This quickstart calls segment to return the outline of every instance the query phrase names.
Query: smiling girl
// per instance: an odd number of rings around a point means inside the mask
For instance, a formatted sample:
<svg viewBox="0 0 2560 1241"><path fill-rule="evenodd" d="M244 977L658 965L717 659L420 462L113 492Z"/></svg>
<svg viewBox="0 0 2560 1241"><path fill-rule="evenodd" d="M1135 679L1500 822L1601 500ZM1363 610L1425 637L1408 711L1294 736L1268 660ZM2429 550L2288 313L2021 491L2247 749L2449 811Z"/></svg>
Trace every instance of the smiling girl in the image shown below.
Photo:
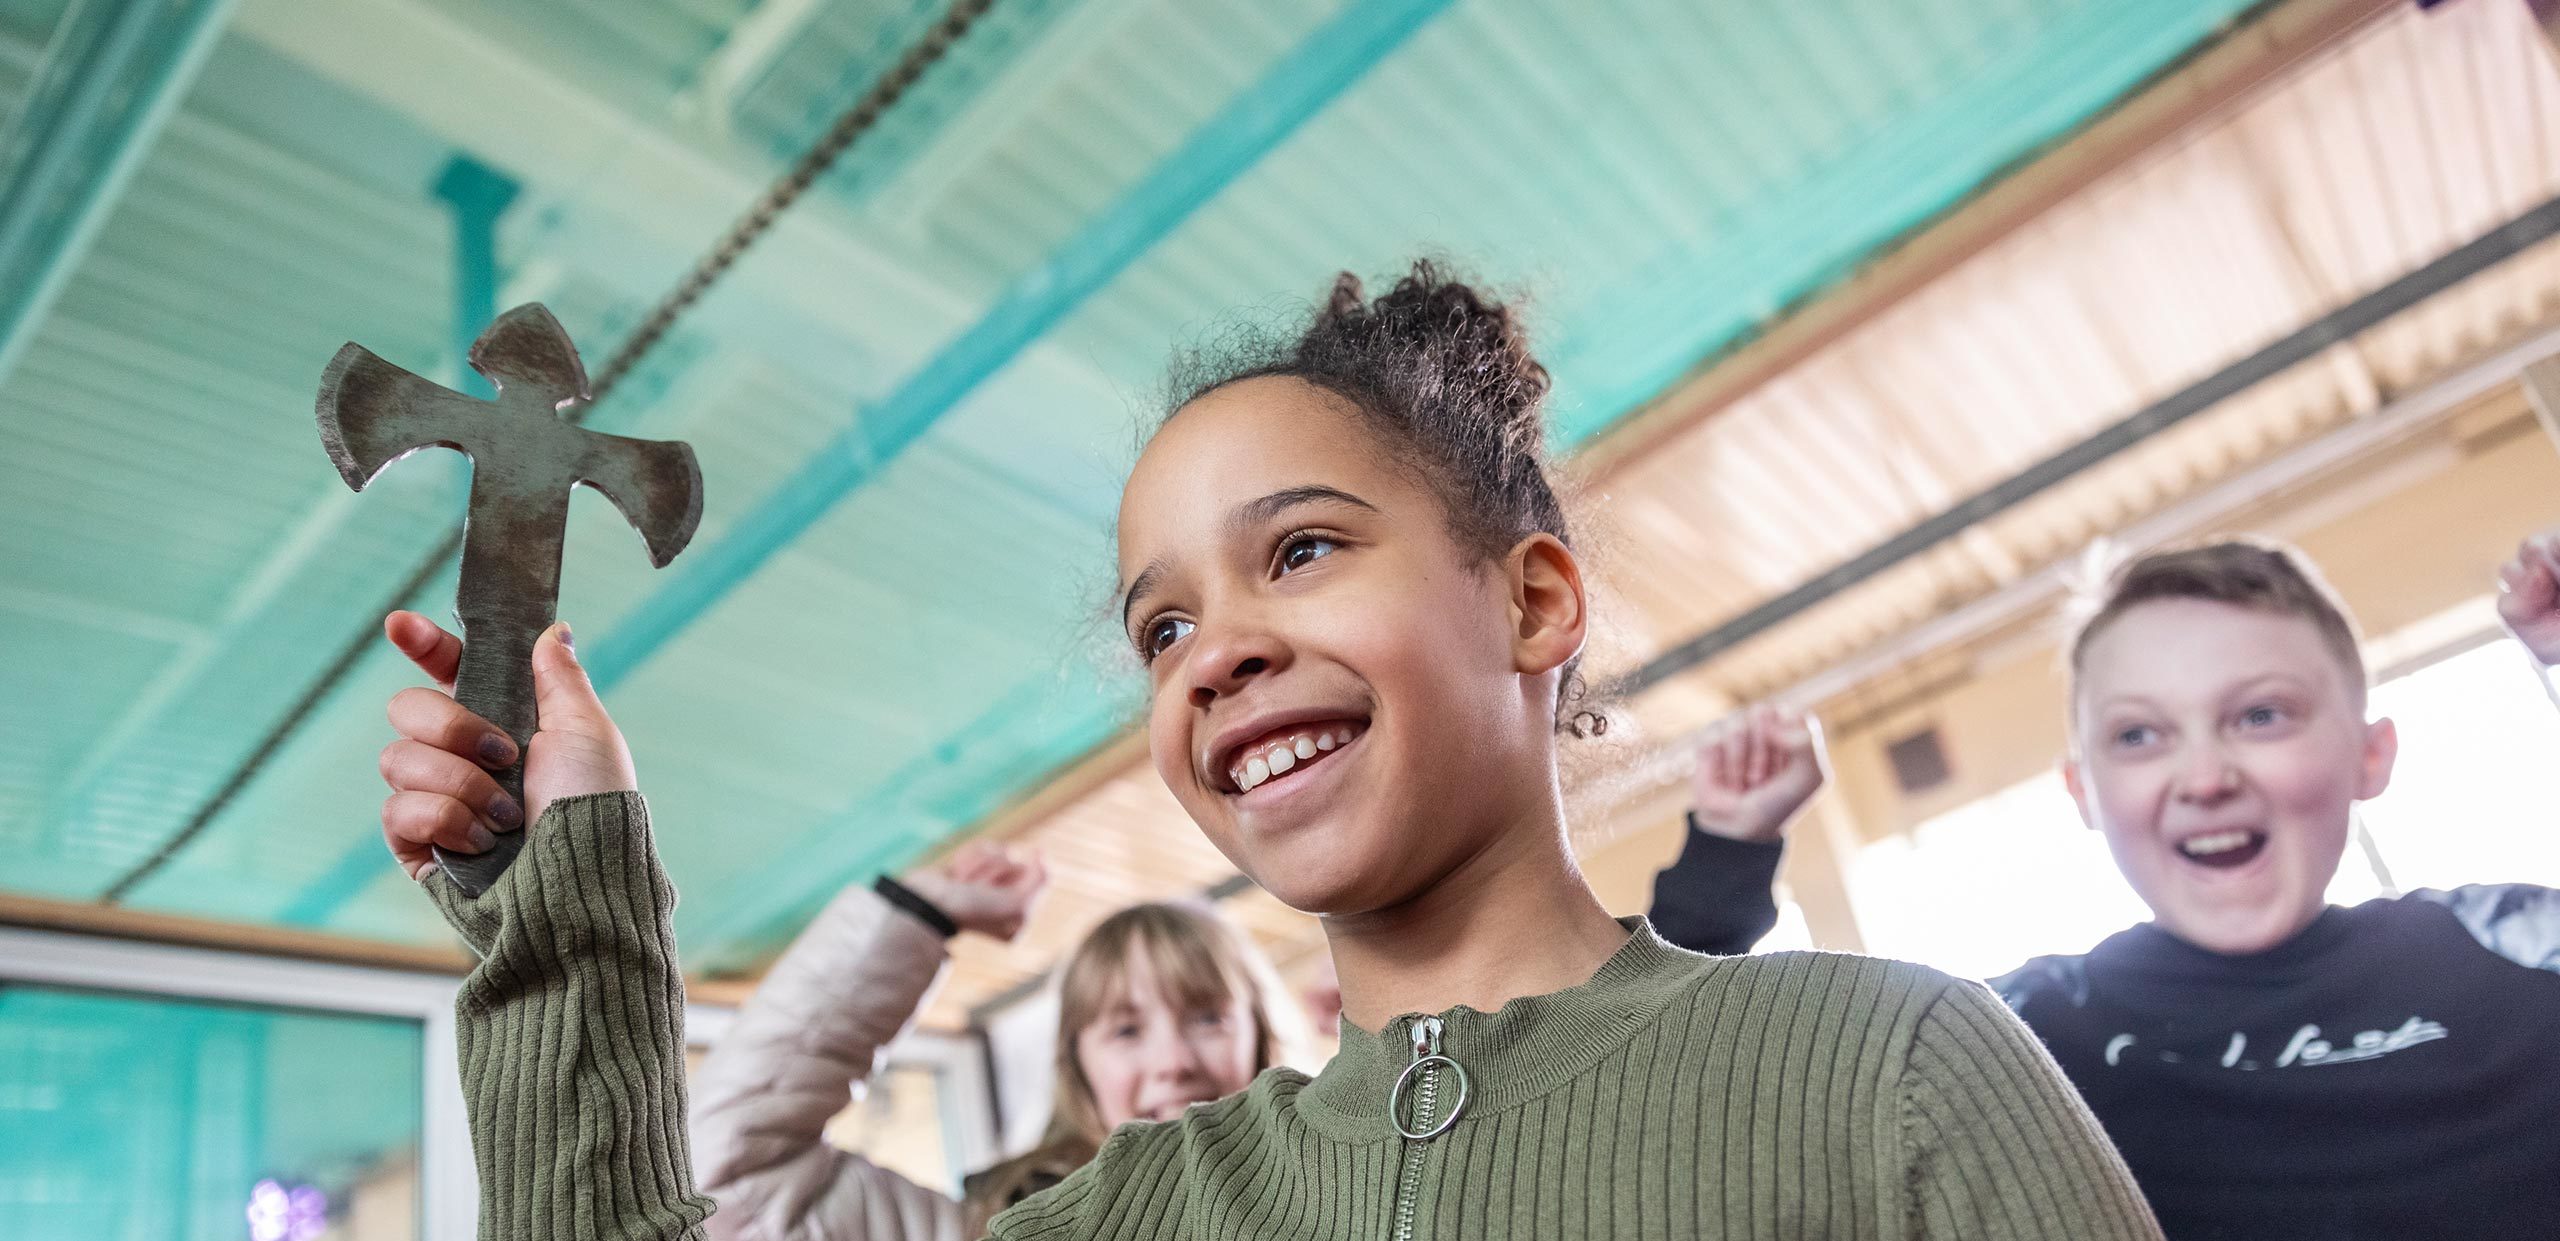
<svg viewBox="0 0 2560 1241"><path fill-rule="evenodd" d="M1374 301L1347 275L1303 330L1196 379L1145 449L1124 492L1119 524L1120 611L1151 685L1146 728L1155 769L1196 823L1243 873L1293 907L1321 916L1341 981L1343 1052L1315 1078L1275 1068L1240 1095L1116 1132L1090 1165L995 1220L998 1237L2153 1237L2157 1232L2115 1153L2033 1038L1983 987L1899 962L1815 953L1709 959L1666 945L1641 918L1612 919L1581 878L1568 843L1556 751L1581 707L1577 665L1589 623L1583 571L1543 458L1545 378L1510 311L1422 264ZM538 837L505 880L538 902L555 887ZM450 916L457 893L432 882Z"/></svg>
<svg viewBox="0 0 2560 1241"><path fill-rule="evenodd" d="M981 842L906 878L855 886L835 899L774 965L696 1072L691 1131L705 1189L723 1205L710 1223L713 1236L783 1241L951 1241L979 1234L994 1213L1072 1173L1123 1122L1172 1119L1186 1106L1240 1091L1253 1075L1281 1059L1298 1026L1266 960L1243 935L1206 908L1170 903L1133 905L1101 921L1070 953L1061 971L1051 1122L1034 1150L968 1177L958 1201L827 1142L824 1128L868 1079L883 1049L913 1020L944 971L947 938L962 932L1012 940L1047 877L1039 862Z"/></svg>

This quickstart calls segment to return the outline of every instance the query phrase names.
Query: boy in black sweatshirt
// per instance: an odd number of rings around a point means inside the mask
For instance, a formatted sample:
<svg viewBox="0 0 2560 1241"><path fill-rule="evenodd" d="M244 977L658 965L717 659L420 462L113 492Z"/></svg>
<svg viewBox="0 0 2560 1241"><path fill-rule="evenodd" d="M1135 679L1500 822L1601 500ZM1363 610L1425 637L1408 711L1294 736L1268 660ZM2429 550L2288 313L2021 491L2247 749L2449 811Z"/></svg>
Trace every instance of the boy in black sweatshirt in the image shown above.
<svg viewBox="0 0 2560 1241"><path fill-rule="evenodd" d="M2397 750L2392 723L2367 717L2363 660L2346 612L2294 551L2257 542L2229 541L2141 556L2115 573L2069 644L2071 703L2066 785L2155 919L2112 936L2084 955L2041 957L1991 984L2043 1039L2111 1134L2171 1238L2455 1238L2544 1235L2560 1224L2560 1098L2560 892L2526 885L2475 886L2330 908L2323 895L2348 842L2351 805L2384 791ZM1725 834L1770 839L1821 782L1818 742L1761 711L1707 750L1699 781L1730 806ZM2560 538L2530 538L2501 573L2501 618L2543 664L2560 661ZM1657 924L1680 925L1665 903L1749 923L1769 896L1745 887L1757 866L1692 864L1686 856L1657 881Z"/></svg>

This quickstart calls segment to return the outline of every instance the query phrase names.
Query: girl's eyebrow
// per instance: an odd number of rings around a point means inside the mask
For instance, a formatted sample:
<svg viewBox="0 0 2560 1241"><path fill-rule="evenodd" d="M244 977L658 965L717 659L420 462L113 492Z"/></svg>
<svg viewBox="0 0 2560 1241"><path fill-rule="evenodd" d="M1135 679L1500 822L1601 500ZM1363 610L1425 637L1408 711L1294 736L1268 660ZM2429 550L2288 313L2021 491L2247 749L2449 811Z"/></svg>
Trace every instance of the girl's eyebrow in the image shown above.
<svg viewBox="0 0 2560 1241"><path fill-rule="evenodd" d="M1230 531L1246 530L1265 523L1293 508L1310 503L1332 503L1350 506L1374 513L1379 511L1374 505L1346 491L1324 485L1304 485L1278 490L1236 506L1229 514L1226 524ZM1165 566L1162 560L1153 561L1133 579L1123 596L1120 624L1125 629L1137 598L1152 590L1162 577Z"/></svg>
<svg viewBox="0 0 2560 1241"><path fill-rule="evenodd" d="M1333 503L1347 505L1374 513L1378 511L1373 505L1346 491L1324 485L1303 485L1279 490L1239 505L1231 511L1227 523L1231 531L1245 530L1265 523L1290 509L1309 503Z"/></svg>
<svg viewBox="0 0 2560 1241"><path fill-rule="evenodd" d="M1153 590L1163 573L1164 563L1158 559L1138 574L1124 594L1121 616L1121 626L1125 630L1136 599L1143 594Z"/></svg>

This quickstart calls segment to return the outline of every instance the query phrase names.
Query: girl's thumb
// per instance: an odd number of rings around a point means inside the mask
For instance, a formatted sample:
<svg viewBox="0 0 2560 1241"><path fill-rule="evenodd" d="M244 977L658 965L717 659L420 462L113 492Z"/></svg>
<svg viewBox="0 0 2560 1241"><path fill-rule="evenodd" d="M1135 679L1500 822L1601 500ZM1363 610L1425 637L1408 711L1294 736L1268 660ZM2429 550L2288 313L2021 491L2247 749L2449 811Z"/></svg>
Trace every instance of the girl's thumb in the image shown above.
<svg viewBox="0 0 2560 1241"><path fill-rule="evenodd" d="M612 736L615 730L588 676L576 658L568 624L559 621L546 630L537 641L533 655L539 730L595 737Z"/></svg>

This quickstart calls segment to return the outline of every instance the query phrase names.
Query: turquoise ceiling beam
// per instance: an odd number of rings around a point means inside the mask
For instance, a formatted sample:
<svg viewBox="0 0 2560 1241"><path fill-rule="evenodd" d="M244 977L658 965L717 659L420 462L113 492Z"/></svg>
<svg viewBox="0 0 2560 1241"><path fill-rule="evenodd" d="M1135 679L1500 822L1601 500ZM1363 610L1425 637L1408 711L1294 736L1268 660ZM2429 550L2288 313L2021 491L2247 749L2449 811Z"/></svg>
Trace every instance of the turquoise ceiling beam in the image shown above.
<svg viewBox="0 0 2560 1241"><path fill-rule="evenodd" d="M158 133L217 42L232 0L75 0L59 20L20 109L0 137L0 378L5 378L27 347Z"/></svg>
<svg viewBox="0 0 2560 1241"><path fill-rule="evenodd" d="M443 169L433 186L433 195L447 203L453 216L455 277L452 363L457 389L486 399L495 397L493 386L467 364L468 352L480 333L496 318L500 274L496 249L496 225L520 190L518 182L493 168L467 156L455 156Z"/></svg>
<svg viewBox="0 0 2560 1241"><path fill-rule="evenodd" d="M872 479L950 410L1398 48L1452 0L1356 0L1288 53L1161 160L1142 180L1036 266L1013 281L983 316L825 445L799 470L732 525L720 540L677 561L666 582L590 648L585 662L599 687L609 687L636 669L849 495Z"/></svg>
<svg viewBox="0 0 2560 1241"><path fill-rule="evenodd" d="M944 346L888 396L866 410L712 545L692 549L668 571L668 581L583 652L589 675L602 690L620 682L850 494L871 480L940 418L1394 52L1453 0L1351 0L1342 12L1318 28L1166 155L1137 183L1036 266L1011 282L981 318ZM278 919L290 925L323 926L382 871L378 842L358 844L288 904Z"/></svg>
<svg viewBox="0 0 2560 1241"><path fill-rule="evenodd" d="M776 947L846 885L911 863L952 831L980 822L1009 803L1047 773L1071 764L1128 717L1128 701L1097 689L1080 695L1044 669L1004 693L970 722L778 847L767 862L699 895L679 923L679 934L700 949L691 969L745 968Z"/></svg>

